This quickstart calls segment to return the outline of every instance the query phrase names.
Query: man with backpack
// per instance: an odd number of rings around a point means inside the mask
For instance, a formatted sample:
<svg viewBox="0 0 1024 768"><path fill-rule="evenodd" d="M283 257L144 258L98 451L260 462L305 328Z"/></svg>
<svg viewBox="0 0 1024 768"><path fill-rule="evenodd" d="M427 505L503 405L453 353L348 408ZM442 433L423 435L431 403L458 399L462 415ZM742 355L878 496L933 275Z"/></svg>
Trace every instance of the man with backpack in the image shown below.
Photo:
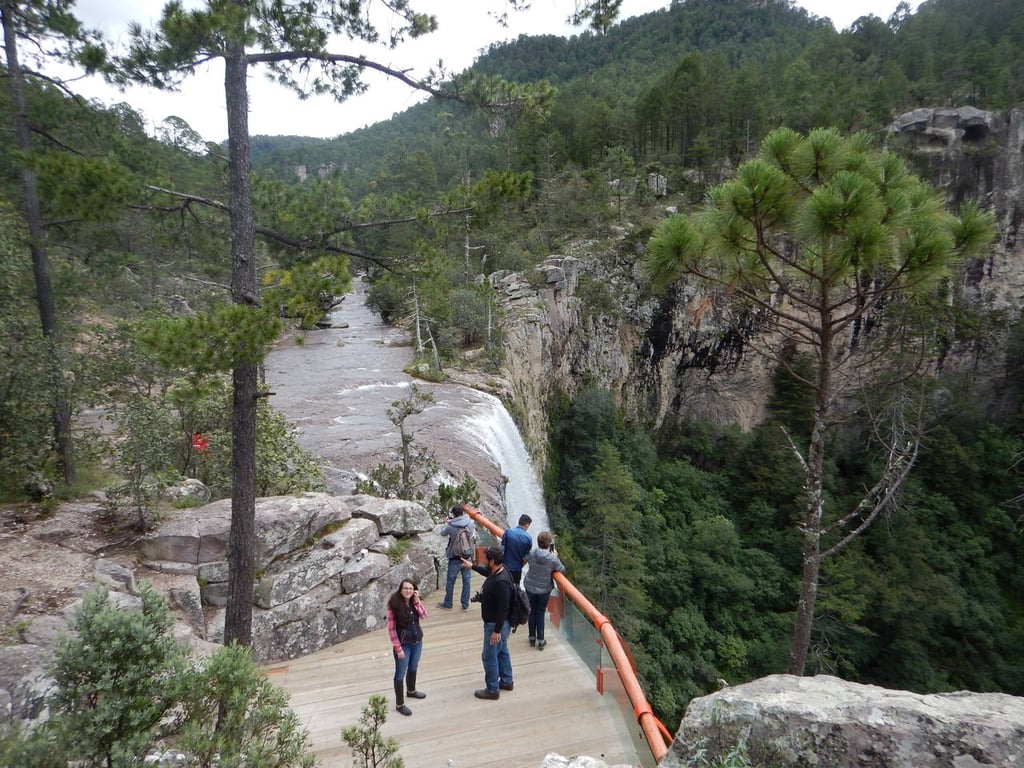
<svg viewBox="0 0 1024 768"><path fill-rule="evenodd" d="M451 610L453 606L453 596L455 583L461 573L462 578L461 605L463 610L468 610L471 590L471 568L463 564L463 560L468 560L471 564L475 554L475 524L461 505L453 506L447 522L439 534L448 536L446 555L448 559L445 594L444 600L438 604L439 608Z"/></svg>
<svg viewBox="0 0 1024 768"><path fill-rule="evenodd" d="M485 676L485 688L476 690L474 694L477 699L496 700L500 698L500 691L513 691L513 672L508 645L508 638L512 628L509 618L515 586L503 564L503 552L500 547L492 546L486 550L486 565L473 565L472 569L487 576L479 594L483 627L483 648L481 657Z"/></svg>

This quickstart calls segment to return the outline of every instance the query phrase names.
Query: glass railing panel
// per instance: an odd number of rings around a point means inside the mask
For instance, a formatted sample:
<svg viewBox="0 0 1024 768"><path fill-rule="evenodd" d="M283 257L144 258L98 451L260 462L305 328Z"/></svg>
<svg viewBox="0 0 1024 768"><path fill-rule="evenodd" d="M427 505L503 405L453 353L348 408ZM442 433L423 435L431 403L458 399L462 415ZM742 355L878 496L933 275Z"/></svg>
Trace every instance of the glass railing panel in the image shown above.
<svg viewBox="0 0 1024 768"><path fill-rule="evenodd" d="M613 661L607 652L598 631L580 610L568 599L555 590L549 602L549 621L592 673L595 680L595 692L600 691L607 700L613 701L620 714L623 731L628 737L641 764L646 768L654 768L657 764L633 712L633 707L618 675Z"/></svg>

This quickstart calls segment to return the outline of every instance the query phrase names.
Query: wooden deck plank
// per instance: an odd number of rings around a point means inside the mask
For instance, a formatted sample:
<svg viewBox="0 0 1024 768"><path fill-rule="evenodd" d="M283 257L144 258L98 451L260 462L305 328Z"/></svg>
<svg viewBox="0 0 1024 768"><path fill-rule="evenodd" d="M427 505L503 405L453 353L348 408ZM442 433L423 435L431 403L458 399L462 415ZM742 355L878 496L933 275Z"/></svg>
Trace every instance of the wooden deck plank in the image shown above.
<svg viewBox="0 0 1024 768"><path fill-rule="evenodd" d="M396 738L408 768L538 768L547 753L596 756L611 765L641 765L628 731L635 728L618 709L611 697L598 695L594 676L549 622L547 647L543 652L528 646L525 627L510 637L515 689L494 702L475 699L474 690L484 687L480 653L483 637L478 605L471 604L469 611L428 608L428 619L424 622L425 644L418 674L418 688L427 693L427 699L406 701L414 713L408 718L394 711L393 660L386 632L381 630L349 640L309 656L266 666L271 679L289 693L291 705L309 731L314 750L323 768L349 768L354 765L350 751L341 738L342 728L358 723L360 713L373 693L384 695L390 704L383 735Z"/></svg>

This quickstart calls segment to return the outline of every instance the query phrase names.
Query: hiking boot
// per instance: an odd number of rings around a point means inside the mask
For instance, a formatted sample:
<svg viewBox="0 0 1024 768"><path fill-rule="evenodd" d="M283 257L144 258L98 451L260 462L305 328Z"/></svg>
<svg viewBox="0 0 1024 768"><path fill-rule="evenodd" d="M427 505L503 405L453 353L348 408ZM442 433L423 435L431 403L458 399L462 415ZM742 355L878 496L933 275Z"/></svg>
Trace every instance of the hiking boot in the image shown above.
<svg viewBox="0 0 1024 768"><path fill-rule="evenodd" d="M477 699L498 700L500 696L500 691L492 691L485 689L477 689L474 694Z"/></svg>
<svg viewBox="0 0 1024 768"><path fill-rule="evenodd" d="M422 699L426 698L426 694L417 690L417 671L409 671L406 676L406 681L407 691L406 696L411 699Z"/></svg>
<svg viewBox="0 0 1024 768"><path fill-rule="evenodd" d="M542 639L540 640L539 640L537 645L538 649L539 650L543 650L546 646L546 640Z"/></svg>
<svg viewBox="0 0 1024 768"><path fill-rule="evenodd" d="M508 683L499 683L499 689L501 690L508 691L512 691L514 687L513 681Z"/></svg>

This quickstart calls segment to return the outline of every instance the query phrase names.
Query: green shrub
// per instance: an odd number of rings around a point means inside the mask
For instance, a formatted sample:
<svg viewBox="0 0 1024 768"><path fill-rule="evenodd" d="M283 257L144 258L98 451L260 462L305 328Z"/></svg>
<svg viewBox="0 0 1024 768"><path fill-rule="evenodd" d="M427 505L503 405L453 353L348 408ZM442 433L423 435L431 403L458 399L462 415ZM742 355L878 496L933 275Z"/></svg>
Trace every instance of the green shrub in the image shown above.
<svg viewBox="0 0 1024 768"><path fill-rule="evenodd" d="M342 739L351 748L354 764L360 768L404 768L404 760L397 754L399 746L397 740L391 737L385 739L380 730L387 719L387 702L386 697L376 694L368 700L368 706L362 709L359 725L345 728L342 732Z"/></svg>

